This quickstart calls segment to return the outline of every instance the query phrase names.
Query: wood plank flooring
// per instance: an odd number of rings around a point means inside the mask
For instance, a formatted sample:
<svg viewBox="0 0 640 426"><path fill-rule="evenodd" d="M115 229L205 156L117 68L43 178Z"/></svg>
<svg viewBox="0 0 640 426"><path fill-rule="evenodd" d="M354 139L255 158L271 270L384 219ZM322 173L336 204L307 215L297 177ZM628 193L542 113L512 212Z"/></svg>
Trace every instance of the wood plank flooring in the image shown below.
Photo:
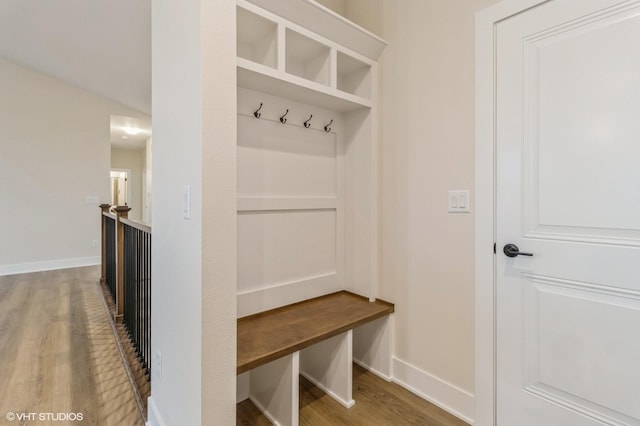
<svg viewBox="0 0 640 426"><path fill-rule="evenodd" d="M119 342L122 353L126 361L131 380L135 383L137 394L134 395L137 399L143 413L147 413L147 403L150 396L151 388L151 384L141 362L137 355L135 348L129 337L124 324L114 324L119 338ZM115 305L105 284L100 287L102 296L109 312L115 313Z"/></svg>
<svg viewBox="0 0 640 426"><path fill-rule="evenodd" d="M351 425L356 426L391 426L414 425L437 426L468 426L465 422L393 383L389 383L354 364L353 395L356 404L348 410L301 376L300 381L300 425L323 426ZM271 424L268 419L247 399L237 405L237 425L248 426L262 426Z"/></svg>
<svg viewBox="0 0 640 426"><path fill-rule="evenodd" d="M98 266L0 277L0 424L51 424L144 425L137 406L119 354L115 339L97 285L100 272ZM19 413L82 413L83 422L6 422L8 412Z"/></svg>

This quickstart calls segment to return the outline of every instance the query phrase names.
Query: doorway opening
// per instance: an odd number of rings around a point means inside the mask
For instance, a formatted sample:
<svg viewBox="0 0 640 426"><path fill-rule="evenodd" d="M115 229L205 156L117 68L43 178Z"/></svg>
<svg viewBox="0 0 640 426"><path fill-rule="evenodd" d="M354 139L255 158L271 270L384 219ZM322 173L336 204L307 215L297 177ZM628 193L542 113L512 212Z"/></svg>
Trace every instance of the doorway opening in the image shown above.
<svg viewBox="0 0 640 426"><path fill-rule="evenodd" d="M129 171L121 169L111 169L110 174L111 202L112 206L128 206L128 179Z"/></svg>

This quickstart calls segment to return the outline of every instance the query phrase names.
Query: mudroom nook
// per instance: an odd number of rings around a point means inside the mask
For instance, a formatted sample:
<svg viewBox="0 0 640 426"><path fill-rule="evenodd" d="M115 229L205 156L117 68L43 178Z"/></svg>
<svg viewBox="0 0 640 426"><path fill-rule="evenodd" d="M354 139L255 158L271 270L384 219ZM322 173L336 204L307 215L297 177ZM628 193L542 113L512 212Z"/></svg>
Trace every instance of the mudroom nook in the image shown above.
<svg viewBox="0 0 640 426"><path fill-rule="evenodd" d="M376 300L377 276L377 240L376 73L376 61L387 43L327 10L305 2L293 2L285 7L280 3L237 1L237 124L237 178L238 272L237 292L238 336L237 394L239 402L249 398L274 424L297 425L299 373L346 407L352 407L352 365L353 361L385 378L390 378L392 303ZM305 27L305 22L319 22L330 20L321 33Z"/></svg>

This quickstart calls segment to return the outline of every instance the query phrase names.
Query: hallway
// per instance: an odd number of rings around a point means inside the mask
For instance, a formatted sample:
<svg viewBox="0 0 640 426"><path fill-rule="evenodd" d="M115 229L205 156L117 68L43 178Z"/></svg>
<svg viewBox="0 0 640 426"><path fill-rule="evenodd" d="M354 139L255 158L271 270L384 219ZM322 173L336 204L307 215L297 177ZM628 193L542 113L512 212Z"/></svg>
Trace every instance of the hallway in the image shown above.
<svg viewBox="0 0 640 426"><path fill-rule="evenodd" d="M69 424L140 425L144 424L134 398L98 288L99 267L79 268L0 277L0 378L0 424L26 424L19 418L31 420L28 424L68 424L60 421L68 418Z"/></svg>

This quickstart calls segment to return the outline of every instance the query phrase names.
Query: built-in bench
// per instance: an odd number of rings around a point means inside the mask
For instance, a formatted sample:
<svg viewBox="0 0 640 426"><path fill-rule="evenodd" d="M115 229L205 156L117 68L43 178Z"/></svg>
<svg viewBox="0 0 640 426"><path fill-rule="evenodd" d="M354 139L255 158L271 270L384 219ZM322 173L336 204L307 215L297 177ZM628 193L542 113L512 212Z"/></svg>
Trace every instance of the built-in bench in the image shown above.
<svg viewBox="0 0 640 426"><path fill-rule="evenodd" d="M379 300L374 301L346 291L341 291L237 319L237 374L244 376L249 398L276 424L293 425L298 424L298 375L302 374L345 406L349 407L354 404L351 396L352 386L352 364L354 360L353 348L354 344L353 330L387 317L394 312L394 304ZM387 332L389 324L385 321L381 330L366 332L363 340L373 345L376 336ZM375 352L377 347L365 348L362 353Z"/></svg>

